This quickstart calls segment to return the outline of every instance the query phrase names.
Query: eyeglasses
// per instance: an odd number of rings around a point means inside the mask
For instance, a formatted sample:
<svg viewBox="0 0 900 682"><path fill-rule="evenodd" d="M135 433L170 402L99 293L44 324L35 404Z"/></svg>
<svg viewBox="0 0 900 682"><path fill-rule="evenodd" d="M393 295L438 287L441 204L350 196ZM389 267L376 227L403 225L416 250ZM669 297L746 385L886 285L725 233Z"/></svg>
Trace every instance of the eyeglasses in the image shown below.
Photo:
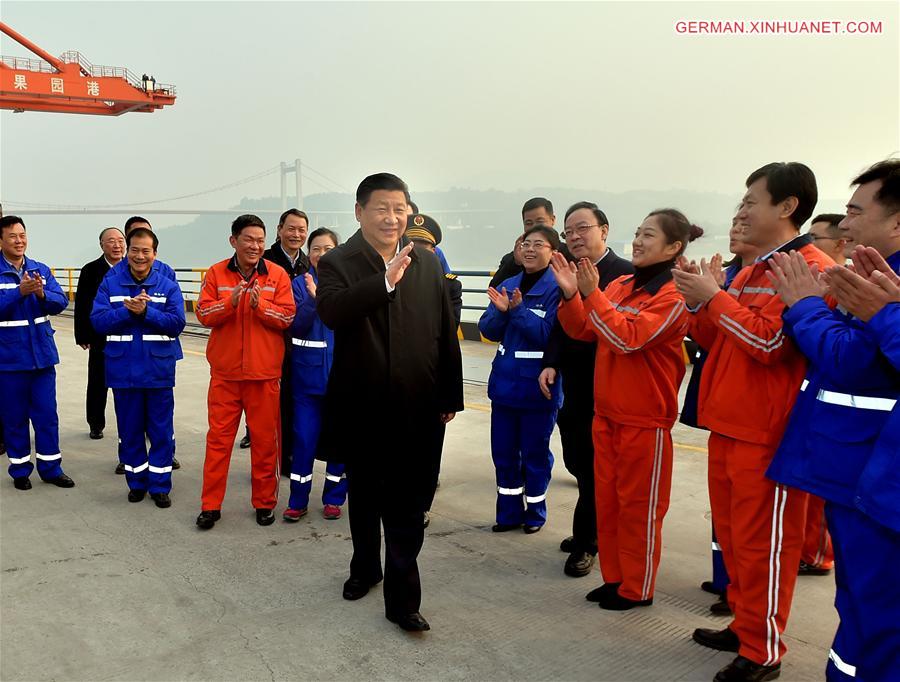
<svg viewBox="0 0 900 682"><path fill-rule="evenodd" d="M582 236L591 228L601 226L598 224L581 224L573 226L571 229L565 229L562 234L563 238L567 240L575 236L575 235Z"/></svg>
<svg viewBox="0 0 900 682"><path fill-rule="evenodd" d="M524 241L519 245L523 250L527 250L531 249L535 250L539 250L545 247L549 247L551 245L549 243L541 241Z"/></svg>

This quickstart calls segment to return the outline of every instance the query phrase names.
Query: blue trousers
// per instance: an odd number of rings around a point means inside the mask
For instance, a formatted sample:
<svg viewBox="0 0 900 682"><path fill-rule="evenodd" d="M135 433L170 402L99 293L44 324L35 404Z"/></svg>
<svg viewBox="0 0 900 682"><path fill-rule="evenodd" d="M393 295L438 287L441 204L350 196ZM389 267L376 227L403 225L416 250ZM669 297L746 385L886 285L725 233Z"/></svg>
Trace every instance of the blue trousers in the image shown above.
<svg viewBox="0 0 900 682"><path fill-rule="evenodd" d="M323 396L295 393L293 397L293 432L294 436L292 446L290 496L288 506L292 509L304 509L308 507L312 484L313 468L316 450L321 430ZM323 504L342 506L347 498L347 483L344 464L328 462L326 466L326 477L322 497Z"/></svg>
<svg viewBox="0 0 900 682"><path fill-rule="evenodd" d="M3 401L3 432L9 460L8 474L14 478L29 477L34 468L30 458L31 442L29 421L34 430L38 474L42 480L51 480L63 475L59 442L55 366L27 371L0 372L0 391Z"/></svg>
<svg viewBox="0 0 900 682"><path fill-rule="evenodd" d="M171 489L171 476L175 445L173 420L174 416L174 397L172 388L159 388L153 389L141 388L127 389L113 388L113 394L120 442L119 451L120 461L125 465L127 485L133 490L148 490L151 494L168 493ZM150 442L149 454L146 444L148 438Z"/></svg>
<svg viewBox="0 0 900 682"><path fill-rule="evenodd" d="M722 551L717 540L714 527L712 530L712 582L714 587L724 593L730 581L725 565Z"/></svg>
<svg viewBox="0 0 900 682"><path fill-rule="evenodd" d="M828 502L825 507L827 522L834 546L836 590L835 604L840 620L827 665L826 677L831 682L855 679L862 682L886 682L900 680L900 586L896 574L900 559L900 534L876 522L858 510Z"/></svg>
<svg viewBox="0 0 900 682"><path fill-rule="evenodd" d="M498 524L510 525L523 524L541 527L546 521L546 494L550 479L554 459L549 447L549 443L556 419L557 410L520 409L492 403L491 422L491 445L498 490L496 510L496 520Z"/></svg>

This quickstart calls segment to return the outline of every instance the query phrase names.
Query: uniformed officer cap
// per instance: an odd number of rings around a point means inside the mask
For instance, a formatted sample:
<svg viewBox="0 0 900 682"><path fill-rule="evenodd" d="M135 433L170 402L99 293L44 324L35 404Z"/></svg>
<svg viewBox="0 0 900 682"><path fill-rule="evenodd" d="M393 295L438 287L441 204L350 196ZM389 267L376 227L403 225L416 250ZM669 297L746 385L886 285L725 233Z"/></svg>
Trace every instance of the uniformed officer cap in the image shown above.
<svg viewBox="0 0 900 682"><path fill-rule="evenodd" d="M440 244L442 237L441 228L435 220L426 214L414 214L407 217L407 227L405 235L408 239L425 241L434 245Z"/></svg>

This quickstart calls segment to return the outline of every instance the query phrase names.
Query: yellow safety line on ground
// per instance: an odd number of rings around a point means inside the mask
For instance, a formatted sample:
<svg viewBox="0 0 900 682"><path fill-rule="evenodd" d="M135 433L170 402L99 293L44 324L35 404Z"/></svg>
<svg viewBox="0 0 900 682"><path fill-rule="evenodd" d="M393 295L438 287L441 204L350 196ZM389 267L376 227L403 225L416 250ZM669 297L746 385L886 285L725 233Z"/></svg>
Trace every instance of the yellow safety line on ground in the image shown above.
<svg viewBox="0 0 900 682"><path fill-rule="evenodd" d="M702 447L683 444L673 443L673 447L693 451L702 453L707 454L708 452L707 448Z"/></svg>
<svg viewBox="0 0 900 682"><path fill-rule="evenodd" d="M201 352L184 349L183 348L183 352L189 354L203 357L207 356L205 352Z"/></svg>

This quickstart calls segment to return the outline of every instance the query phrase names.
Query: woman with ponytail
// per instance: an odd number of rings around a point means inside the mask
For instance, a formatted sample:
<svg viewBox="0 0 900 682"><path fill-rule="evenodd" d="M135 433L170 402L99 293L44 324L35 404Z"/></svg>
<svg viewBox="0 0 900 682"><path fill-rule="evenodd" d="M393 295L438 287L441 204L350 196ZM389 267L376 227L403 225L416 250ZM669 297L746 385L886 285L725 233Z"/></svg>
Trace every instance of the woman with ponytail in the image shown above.
<svg viewBox="0 0 900 682"><path fill-rule="evenodd" d="M595 492L598 526L598 557L604 584L586 596L606 610L624 610L652 604L661 547L661 525L669 504L673 454L671 430L678 415L677 392L685 372L682 343L688 325L684 301L675 288L670 271L689 243L704 233L675 209L652 211L634 233L632 262L636 274L623 276L600 291L596 267L586 260L571 264L557 253L550 264L563 295L557 314L565 332L573 338L597 342L593 435L595 452Z"/></svg>

